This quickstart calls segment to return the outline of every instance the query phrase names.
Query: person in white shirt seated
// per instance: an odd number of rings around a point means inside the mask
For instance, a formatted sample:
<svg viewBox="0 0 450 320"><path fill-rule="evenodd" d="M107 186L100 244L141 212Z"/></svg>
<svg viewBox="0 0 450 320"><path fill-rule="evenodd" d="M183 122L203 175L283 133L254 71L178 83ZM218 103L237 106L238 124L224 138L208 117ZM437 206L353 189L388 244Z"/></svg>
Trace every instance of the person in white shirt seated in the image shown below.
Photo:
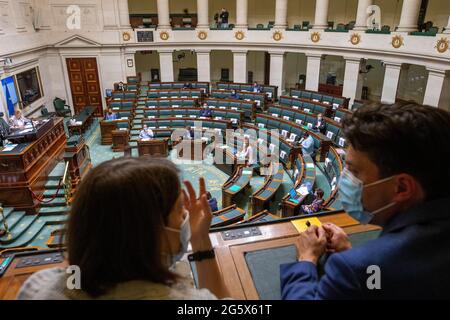
<svg viewBox="0 0 450 320"><path fill-rule="evenodd" d="M256 82L255 82L252 87L252 92L256 93L260 93L262 90L261 86Z"/></svg>
<svg viewBox="0 0 450 320"><path fill-rule="evenodd" d="M11 128L14 130L22 129L24 128L26 124L30 122L30 120L24 117L21 110L20 109L16 109L14 116L11 117L9 121L10 123Z"/></svg>
<svg viewBox="0 0 450 320"><path fill-rule="evenodd" d="M238 158L245 159L246 165L248 167L255 167L257 163L256 153L255 152L253 147L251 146L250 141L248 137L244 137L244 144L242 149L237 155Z"/></svg>
<svg viewBox="0 0 450 320"><path fill-rule="evenodd" d="M144 124L143 128L140 132L139 135L139 139L142 140L150 140L154 138L154 134L152 130L146 125Z"/></svg>
<svg viewBox="0 0 450 320"><path fill-rule="evenodd" d="M190 126L187 126L185 130L185 132L183 136L182 135L182 139L190 140L194 139L194 130L192 130Z"/></svg>
<svg viewBox="0 0 450 320"><path fill-rule="evenodd" d="M312 136L307 132L305 132L301 141L300 140L300 144L302 148L302 154L305 155L313 156L314 150L314 140Z"/></svg>

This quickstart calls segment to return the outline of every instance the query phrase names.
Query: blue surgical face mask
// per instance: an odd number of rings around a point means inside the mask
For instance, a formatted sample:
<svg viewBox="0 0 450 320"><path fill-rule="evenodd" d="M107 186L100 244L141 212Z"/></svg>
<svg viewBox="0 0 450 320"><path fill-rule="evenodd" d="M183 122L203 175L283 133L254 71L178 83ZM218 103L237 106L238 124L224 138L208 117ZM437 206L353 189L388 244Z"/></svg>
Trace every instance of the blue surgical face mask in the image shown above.
<svg viewBox="0 0 450 320"><path fill-rule="evenodd" d="M377 210L370 212L364 209L362 201L363 189L377 185L392 179L392 176L366 185L364 185L362 181L356 177L346 168L345 168L341 174L338 185L338 189L339 199L345 211L351 216L362 224L367 224L371 222L376 214L385 210L395 205L395 203L393 202Z"/></svg>
<svg viewBox="0 0 450 320"><path fill-rule="evenodd" d="M170 266L172 266L182 258L183 256L187 251L191 236L191 230L190 225L189 214L187 211L186 214L185 218L180 227L180 229L176 229L168 227L165 227L166 230L173 232L179 233L180 237L180 248L179 252L175 254L171 254L170 259Z"/></svg>

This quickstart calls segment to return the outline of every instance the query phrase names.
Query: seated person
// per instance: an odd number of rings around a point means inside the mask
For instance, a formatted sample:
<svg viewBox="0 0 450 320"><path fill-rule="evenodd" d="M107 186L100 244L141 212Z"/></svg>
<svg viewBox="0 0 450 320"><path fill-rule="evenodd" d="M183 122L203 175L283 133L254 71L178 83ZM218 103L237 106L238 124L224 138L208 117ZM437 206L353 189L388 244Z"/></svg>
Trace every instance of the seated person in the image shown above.
<svg viewBox="0 0 450 320"><path fill-rule="evenodd" d="M142 129L139 134L139 139L142 140L149 140L154 138L154 134L152 130L145 124L144 124Z"/></svg>
<svg viewBox="0 0 450 320"><path fill-rule="evenodd" d="M241 151L237 153L237 157L245 159L246 165L248 167L255 167L257 163L257 158L254 149L250 144L250 141L248 137L244 137L244 143L243 147Z"/></svg>
<svg viewBox="0 0 450 320"><path fill-rule="evenodd" d="M313 127L314 130L318 131L323 134L325 134L326 130L326 123L324 119L322 114L318 114L317 119Z"/></svg>
<svg viewBox="0 0 450 320"><path fill-rule="evenodd" d="M239 100L240 100L240 94L238 93L237 92L234 88L232 91L232 94L230 95L230 99Z"/></svg>
<svg viewBox="0 0 450 320"><path fill-rule="evenodd" d="M301 208L304 214L313 214L319 212L323 210L324 199L323 198L324 194L323 190L318 188L317 190L316 188L314 195L314 199L311 204L307 205L302 205Z"/></svg>
<svg viewBox="0 0 450 320"><path fill-rule="evenodd" d="M260 93L262 91L262 87L256 82L255 81L252 87L252 92L256 93Z"/></svg>
<svg viewBox="0 0 450 320"><path fill-rule="evenodd" d="M117 91L125 91L125 86L123 82L119 82L119 84L117 86Z"/></svg>
<svg viewBox="0 0 450 320"><path fill-rule="evenodd" d="M210 192L207 192L207 196L208 202L212 212L214 212L218 211L218 208L217 199L212 197L212 196Z"/></svg>
<svg viewBox="0 0 450 320"><path fill-rule="evenodd" d="M212 112L207 103L203 103L202 109L200 111L200 115L198 116L203 117L212 118Z"/></svg>
<svg viewBox="0 0 450 320"><path fill-rule="evenodd" d="M138 158L124 157L105 162L92 169L78 187L68 220L66 235L64 239L67 250L67 264L73 266L78 266L81 271L80 281L81 289L71 290L66 286L72 273L67 274L65 268L47 269L33 274L23 285L18 294L18 300L135 300L164 300L195 299L204 300L230 297L214 254L209 232L212 216L207 199L205 181L201 177L198 195L190 182L184 182L185 189L181 187L179 169L169 160L147 156ZM182 268L177 264L187 251L190 242L193 253L208 252L208 258L201 260L195 259L199 289L195 288L185 272L181 273ZM100 199L113 199L104 202Z"/></svg>
<svg viewBox="0 0 450 320"><path fill-rule="evenodd" d="M24 128L26 124L30 122L30 120L24 117L21 110L16 108L14 116L11 117L9 121L12 129L16 129L16 130Z"/></svg>
<svg viewBox="0 0 450 320"><path fill-rule="evenodd" d="M302 149L302 154L305 155L313 156L314 150L314 140L312 136L307 132L304 132L303 137L300 141L299 144L301 145Z"/></svg>
<svg viewBox="0 0 450 320"><path fill-rule="evenodd" d="M118 118L116 113L111 110L113 109L109 108L105 115L105 120L111 121L112 120L117 120Z"/></svg>
<svg viewBox="0 0 450 320"><path fill-rule="evenodd" d="M186 139L189 140L194 139L194 130L189 126L187 126L185 130L185 132L183 136L182 135L182 139Z"/></svg>
<svg viewBox="0 0 450 320"><path fill-rule="evenodd" d="M192 89L192 84L190 83L184 83L183 88L184 89Z"/></svg>

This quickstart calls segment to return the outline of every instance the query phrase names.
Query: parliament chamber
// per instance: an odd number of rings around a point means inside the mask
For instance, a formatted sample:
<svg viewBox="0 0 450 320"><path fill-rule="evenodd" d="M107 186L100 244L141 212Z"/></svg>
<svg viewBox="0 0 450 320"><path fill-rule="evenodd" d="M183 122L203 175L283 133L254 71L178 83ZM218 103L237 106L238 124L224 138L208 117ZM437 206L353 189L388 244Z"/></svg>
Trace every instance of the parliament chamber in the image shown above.
<svg viewBox="0 0 450 320"><path fill-rule="evenodd" d="M417 103L450 112L450 6L446 0L403 0L394 5L388 0L344 0L301 0L258 0L210 1L153 0L73 1L74 9L62 1L41 2L25 1L29 6L21 11L9 0L4 5L16 13L6 23L0 22L0 40L11 45L0 47L0 139L0 300L15 300L24 282L34 273L56 267L68 268L65 233L78 188L94 168L111 160L125 158L165 158L177 165L181 179L190 181L198 192L198 178L204 177L209 195L218 205L212 212L209 236L222 277L230 298L241 300L282 300L280 265L297 262L301 254L297 239L312 226L332 224L342 229L355 249L378 237L384 229L376 224L363 224L345 210L340 196L339 183L346 170L346 157L351 146L344 123L357 112L372 104ZM199 289L201 284L196 264L185 257L181 261L189 270L189 277ZM212 16L230 10L229 21L218 23ZM69 20L68 12L84 15L82 19ZM331 254L326 253L317 264L322 268ZM0 7L0 16L9 14Z"/></svg>

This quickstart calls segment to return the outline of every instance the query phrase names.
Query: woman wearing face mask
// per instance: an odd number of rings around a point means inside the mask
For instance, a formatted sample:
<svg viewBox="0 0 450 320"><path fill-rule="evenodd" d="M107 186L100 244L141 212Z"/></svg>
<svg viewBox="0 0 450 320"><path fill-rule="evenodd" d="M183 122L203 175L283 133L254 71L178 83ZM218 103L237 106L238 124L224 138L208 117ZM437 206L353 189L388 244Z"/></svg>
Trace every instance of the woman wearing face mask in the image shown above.
<svg viewBox="0 0 450 320"><path fill-rule="evenodd" d="M19 292L18 299L177 299L200 299L204 300L229 297L223 281L209 236L209 230L212 217L206 195L205 181L200 178L200 195L198 199L190 182L185 182L187 192L182 189L177 168L170 160L142 157L144 158L120 158L103 163L92 170L78 188L70 214L65 238L68 264L79 266L81 274L81 290L71 290L66 287L67 278L66 269L48 269L32 275L25 283ZM187 251L188 243L192 243L193 259L196 263L199 289L195 289L191 280L177 272L176 264Z"/></svg>

